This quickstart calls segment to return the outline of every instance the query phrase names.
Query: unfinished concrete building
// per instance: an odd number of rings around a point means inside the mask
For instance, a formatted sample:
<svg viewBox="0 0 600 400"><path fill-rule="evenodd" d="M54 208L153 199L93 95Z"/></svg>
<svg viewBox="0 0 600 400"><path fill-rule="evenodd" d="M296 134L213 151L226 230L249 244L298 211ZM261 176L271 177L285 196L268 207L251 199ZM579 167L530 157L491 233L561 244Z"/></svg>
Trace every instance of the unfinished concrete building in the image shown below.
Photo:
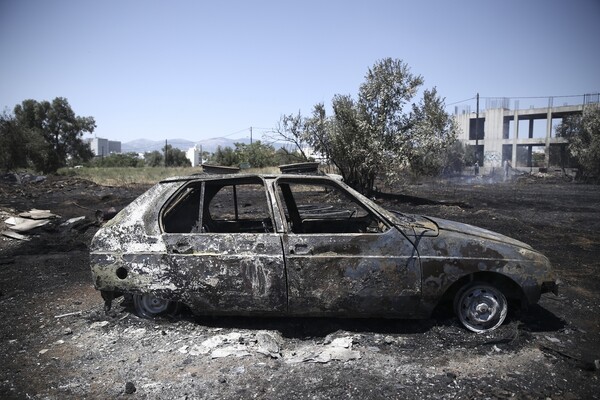
<svg viewBox="0 0 600 400"><path fill-rule="evenodd" d="M556 136L556 128L566 116L580 114L586 104L598 103L600 95L597 93L578 96L512 99L508 98L485 98L484 104L479 106L479 119L474 104L454 108L455 118L460 128L459 139L469 146L475 146L474 150L479 164L486 174L502 167L504 161L509 159L512 167L521 170L528 170L569 169L576 166L566 149L568 143L566 139ZM520 104L524 106L529 108L520 108Z"/></svg>

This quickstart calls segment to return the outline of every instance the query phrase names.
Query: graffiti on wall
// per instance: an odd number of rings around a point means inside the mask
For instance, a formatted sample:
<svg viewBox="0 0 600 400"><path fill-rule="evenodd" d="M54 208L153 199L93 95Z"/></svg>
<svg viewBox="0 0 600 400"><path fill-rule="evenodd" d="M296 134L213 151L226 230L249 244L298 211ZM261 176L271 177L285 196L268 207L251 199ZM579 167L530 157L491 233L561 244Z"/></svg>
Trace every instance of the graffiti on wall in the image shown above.
<svg viewBox="0 0 600 400"><path fill-rule="evenodd" d="M500 167L502 163L502 156L500 152L494 151L486 151L484 155L485 164L492 167Z"/></svg>

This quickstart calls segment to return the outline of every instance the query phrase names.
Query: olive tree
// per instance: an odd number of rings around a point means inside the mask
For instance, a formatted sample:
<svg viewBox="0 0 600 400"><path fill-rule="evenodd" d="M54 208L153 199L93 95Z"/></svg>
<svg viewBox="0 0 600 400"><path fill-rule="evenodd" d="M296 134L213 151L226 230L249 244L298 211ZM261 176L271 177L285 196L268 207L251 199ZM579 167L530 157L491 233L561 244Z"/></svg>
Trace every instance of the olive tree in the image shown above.
<svg viewBox="0 0 600 400"><path fill-rule="evenodd" d="M186 153L178 148L175 148L170 145L165 145L165 161L166 159L165 165L169 167L191 167L191 161L186 157Z"/></svg>
<svg viewBox="0 0 600 400"><path fill-rule="evenodd" d="M398 179L402 172L410 168L418 173L437 174L444 168L443 155L456 138L456 128L451 118L444 110L444 102L438 95L436 89L424 90L422 99L414 101L423 83L423 77L412 74L407 64L400 60L387 58L377 62L368 71L356 99L349 95L335 95L332 101L333 116L326 117L324 104L316 104L311 117L307 119L304 130L306 140L315 150L328 158L339 170L346 182L360 191L368 193L373 189L376 177L381 176L389 183Z"/></svg>
<svg viewBox="0 0 600 400"><path fill-rule="evenodd" d="M7 111L0 113L0 166L4 171L8 171L27 167L27 159L26 155L28 151L28 145L29 141L25 133L20 130L14 117Z"/></svg>
<svg viewBox="0 0 600 400"><path fill-rule="evenodd" d="M307 141L306 130L306 120L299 111L297 114L292 114L282 115L277 124L277 127L271 132L264 135L267 139L276 142L282 142L286 144L282 147L290 160L297 161L308 161L309 157L306 151L309 145Z"/></svg>
<svg viewBox="0 0 600 400"><path fill-rule="evenodd" d="M568 149L570 154L578 161L581 171L581 176L586 179L600 180L600 104L591 104L584 107L582 114L565 117L560 125L557 126L556 133L557 136L569 139Z"/></svg>
<svg viewBox="0 0 600 400"><path fill-rule="evenodd" d="M16 128L27 142L28 151L23 154L36 170L46 173L51 173L66 165L67 159L71 158L80 161L86 161L92 158L93 154L89 145L82 140L83 133L92 133L96 126L93 117L81 117L76 115L65 98L57 97L52 102L46 101L25 100L14 108Z"/></svg>

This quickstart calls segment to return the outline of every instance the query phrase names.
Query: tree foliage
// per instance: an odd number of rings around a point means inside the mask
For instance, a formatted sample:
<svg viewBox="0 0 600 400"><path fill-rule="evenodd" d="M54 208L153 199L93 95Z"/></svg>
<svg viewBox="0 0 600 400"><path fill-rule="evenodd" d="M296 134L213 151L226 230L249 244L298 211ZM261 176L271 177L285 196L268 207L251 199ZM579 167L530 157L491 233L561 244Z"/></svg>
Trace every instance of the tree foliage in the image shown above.
<svg viewBox="0 0 600 400"><path fill-rule="evenodd" d="M412 102L423 84L423 78L411 73L407 65L401 60L388 58L379 61L369 69L361 86L356 101L351 95L335 95L332 101L333 116L327 117L324 104L316 104L312 116L305 121L304 138L316 151L324 155L337 166L346 182L362 192L371 192L377 176L381 176L389 183L396 181L408 167L418 174L438 174L446 168L445 156L449 148L456 140L456 128L450 116L445 112L443 99L438 96L436 89L424 90L422 99L417 102Z"/></svg>
<svg viewBox="0 0 600 400"><path fill-rule="evenodd" d="M569 139L568 149L570 154L579 162L581 175L585 179L600 180L600 105L596 104L592 104L584 107L583 111L581 115L574 115L565 117L562 123L557 127L556 132L557 136Z"/></svg>
<svg viewBox="0 0 600 400"><path fill-rule="evenodd" d="M239 154L240 161L247 163L252 167L257 168L261 168L276 165L275 149L272 145L264 144L259 140L252 143L253 144L235 143L236 148L235 152Z"/></svg>
<svg viewBox="0 0 600 400"><path fill-rule="evenodd" d="M456 138L457 127L454 120L444 109L444 102L437 94L436 88L429 90L425 90L421 101L418 106L413 107L413 123L411 137L405 152L412 171L418 175L437 175L443 172L451 172L460 171L464 165L464 148Z"/></svg>
<svg viewBox="0 0 600 400"><path fill-rule="evenodd" d="M307 141L306 130L306 120L299 111L296 115L293 114L283 115L278 122L277 126L271 134L265 134L266 137L276 141L285 143L282 150L295 162L309 161L309 156L307 153L307 149L309 145ZM279 153L282 155L285 153Z"/></svg>
<svg viewBox="0 0 600 400"><path fill-rule="evenodd" d="M239 143L235 143L235 149L228 147L218 147L210 160L211 163L224 166L238 166L244 162L255 168L262 168L277 165L278 161L274 147L268 144L264 144L259 139L251 144Z"/></svg>
<svg viewBox="0 0 600 400"><path fill-rule="evenodd" d="M140 158L137 153L114 153L107 156L94 158L90 163L90 166L95 167L111 168L114 167L128 167L132 168L139 167L143 167L145 164L144 160Z"/></svg>
<svg viewBox="0 0 600 400"><path fill-rule="evenodd" d="M57 97L52 102L46 101L25 100L14 108L14 125L9 125L17 131L27 148L27 152L21 153L32 167L44 173L56 172L58 168L65 166L70 159L77 163L91 159L93 154L88 144L83 142L82 137L84 133L92 133L96 126L93 117L81 117L76 115L65 98ZM14 142L10 147L14 149Z"/></svg>
<svg viewBox="0 0 600 400"><path fill-rule="evenodd" d="M313 157L306 158L306 155L301 153L298 149L291 151L286 147L282 147L277 149L275 153L275 157L276 163L273 165L283 165L296 163L308 161L314 161Z"/></svg>
<svg viewBox="0 0 600 400"><path fill-rule="evenodd" d="M218 146L216 150L211 157L210 162L217 165L226 166L239 166L240 163L239 154L237 153L229 146L225 147Z"/></svg>
<svg viewBox="0 0 600 400"><path fill-rule="evenodd" d="M0 168L5 171L13 170L19 168L27 168L27 155L29 151L28 144L31 141L24 135L28 133L20 130L14 117L5 110L0 116Z"/></svg>
<svg viewBox="0 0 600 400"><path fill-rule="evenodd" d="M164 158L162 153L156 150L155 151L149 152L144 153L144 160L146 165L150 167L157 167L164 166Z"/></svg>
<svg viewBox="0 0 600 400"><path fill-rule="evenodd" d="M177 148L174 148L170 145L166 145L165 149L166 167L191 167L191 162L186 156L185 152Z"/></svg>

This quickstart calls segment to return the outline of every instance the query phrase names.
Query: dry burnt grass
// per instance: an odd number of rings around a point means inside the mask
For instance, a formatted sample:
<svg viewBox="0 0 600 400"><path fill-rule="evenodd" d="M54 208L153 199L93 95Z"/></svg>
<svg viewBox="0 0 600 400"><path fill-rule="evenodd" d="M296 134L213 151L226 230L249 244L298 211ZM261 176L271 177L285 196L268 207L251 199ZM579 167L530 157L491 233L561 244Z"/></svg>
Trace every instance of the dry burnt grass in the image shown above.
<svg viewBox="0 0 600 400"><path fill-rule="evenodd" d="M59 222L43 228L27 243L0 238L0 398L270 398L362 398L549 398L584 399L600 397L599 373L593 361L600 358L600 187L538 180L486 185L482 180L464 184L438 182L401 188L404 194L469 205L416 205L389 199L379 201L389 208L466 222L503 233L533 245L549 257L563 283L560 296L545 295L538 305L489 334L477 335L461 329L455 319L441 311L435 319L425 321L383 320L212 318L195 319L188 314L175 321L139 319L117 304L108 316L102 312L102 300L91 284L88 262L88 244L97 228L93 223L95 210L126 205L146 187L103 187L77 179L50 178L43 182L19 185L0 183L0 211L3 217L33 208L48 209L62 216ZM83 214L90 222L62 228L58 223ZM330 351L338 338L347 346L340 352Z"/></svg>

